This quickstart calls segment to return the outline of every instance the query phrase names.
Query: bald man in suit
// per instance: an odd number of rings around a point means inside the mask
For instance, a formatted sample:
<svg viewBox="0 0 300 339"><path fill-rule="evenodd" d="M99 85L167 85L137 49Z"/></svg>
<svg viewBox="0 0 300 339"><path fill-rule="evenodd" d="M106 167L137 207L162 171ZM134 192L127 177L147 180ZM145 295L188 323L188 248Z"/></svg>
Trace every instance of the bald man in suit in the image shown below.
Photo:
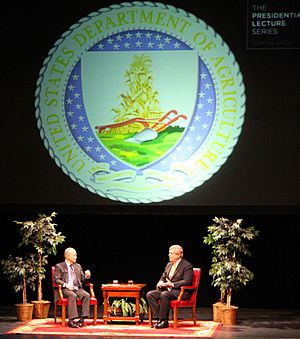
<svg viewBox="0 0 300 339"><path fill-rule="evenodd" d="M68 247L64 253L65 261L60 263L56 264L54 272L54 282L63 286L62 290L63 296L68 298L68 315L69 319L68 326L74 328L80 327L84 326L84 319L90 317L90 294L83 289L82 285L86 280L90 279L91 274L89 270L86 270L84 273L80 264L76 263L77 258L77 254L74 248ZM80 298L82 305L82 310L81 315L79 321L75 322L75 319L78 318L77 298Z"/></svg>
<svg viewBox="0 0 300 339"><path fill-rule="evenodd" d="M156 286L156 290L149 291L146 296L152 313L152 318L158 322L153 326L158 329L168 327L168 321L170 306L170 300L176 300L179 294L181 286L192 284L193 276L193 265L183 258L183 248L179 245L172 245L169 249L169 262L166 266L163 273ZM187 291L182 299L186 299L190 296ZM157 301L160 300L160 305Z"/></svg>

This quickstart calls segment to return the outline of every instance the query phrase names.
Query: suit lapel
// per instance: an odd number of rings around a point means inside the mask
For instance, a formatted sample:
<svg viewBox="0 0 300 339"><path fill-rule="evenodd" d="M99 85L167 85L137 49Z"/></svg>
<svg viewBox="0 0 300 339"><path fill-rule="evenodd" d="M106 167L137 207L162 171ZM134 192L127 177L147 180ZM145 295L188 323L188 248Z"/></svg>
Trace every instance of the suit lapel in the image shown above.
<svg viewBox="0 0 300 339"><path fill-rule="evenodd" d="M171 281L175 278L178 272L180 272L180 266L182 265L183 259L181 260L180 261L176 267L175 271L172 277ZM171 268L170 269L171 271Z"/></svg>

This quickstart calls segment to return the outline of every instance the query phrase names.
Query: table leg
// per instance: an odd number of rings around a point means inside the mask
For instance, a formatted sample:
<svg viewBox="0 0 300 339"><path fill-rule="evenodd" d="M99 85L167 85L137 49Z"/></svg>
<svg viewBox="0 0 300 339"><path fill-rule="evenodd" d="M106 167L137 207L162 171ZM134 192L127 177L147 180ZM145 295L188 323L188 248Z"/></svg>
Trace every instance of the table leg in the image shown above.
<svg viewBox="0 0 300 339"><path fill-rule="evenodd" d="M104 324L107 325L108 313L107 315L108 308L107 297L107 293L108 292L104 291L103 296L104 302L103 317Z"/></svg>
<svg viewBox="0 0 300 339"><path fill-rule="evenodd" d="M139 317L139 296L136 296L136 306L135 319L136 325L139 325L140 318Z"/></svg>

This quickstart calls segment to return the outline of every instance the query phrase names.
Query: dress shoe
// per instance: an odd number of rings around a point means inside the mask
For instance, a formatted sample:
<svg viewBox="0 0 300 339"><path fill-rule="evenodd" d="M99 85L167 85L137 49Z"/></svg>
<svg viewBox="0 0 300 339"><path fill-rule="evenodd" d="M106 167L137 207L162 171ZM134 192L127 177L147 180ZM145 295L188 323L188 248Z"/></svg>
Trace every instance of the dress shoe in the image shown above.
<svg viewBox="0 0 300 339"><path fill-rule="evenodd" d="M164 321L159 321L155 326L156 329L168 328L169 324L168 326L168 321L166 320L162 320Z"/></svg>
<svg viewBox="0 0 300 339"><path fill-rule="evenodd" d="M75 322L73 321L75 320L69 320L68 325L68 327L74 328L78 328L80 326Z"/></svg>
<svg viewBox="0 0 300 339"><path fill-rule="evenodd" d="M76 323L78 326L79 327L83 327L84 325L84 318L80 318L80 320Z"/></svg>
<svg viewBox="0 0 300 339"><path fill-rule="evenodd" d="M159 320L157 319L152 319L152 322L151 327L154 328L159 322Z"/></svg>

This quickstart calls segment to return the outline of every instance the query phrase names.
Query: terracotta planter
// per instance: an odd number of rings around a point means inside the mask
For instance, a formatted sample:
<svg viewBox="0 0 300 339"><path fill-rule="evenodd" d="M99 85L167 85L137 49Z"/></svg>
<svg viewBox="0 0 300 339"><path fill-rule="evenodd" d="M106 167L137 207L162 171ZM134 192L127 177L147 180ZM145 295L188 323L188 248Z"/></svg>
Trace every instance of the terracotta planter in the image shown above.
<svg viewBox="0 0 300 339"><path fill-rule="evenodd" d="M24 303L20 304L15 304L17 315L18 322L19 321L27 321L32 320L33 310L33 304L31 303Z"/></svg>
<svg viewBox="0 0 300 339"><path fill-rule="evenodd" d="M44 319L48 318L49 311L50 305L50 301L32 301L32 303L34 306L33 313L33 317L37 319Z"/></svg>
<svg viewBox="0 0 300 339"><path fill-rule="evenodd" d="M225 306L222 311L222 321L223 325L235 325L236 323L237 317L237 313L238 307L234 306L225 307L227 306Z"/></svg>

